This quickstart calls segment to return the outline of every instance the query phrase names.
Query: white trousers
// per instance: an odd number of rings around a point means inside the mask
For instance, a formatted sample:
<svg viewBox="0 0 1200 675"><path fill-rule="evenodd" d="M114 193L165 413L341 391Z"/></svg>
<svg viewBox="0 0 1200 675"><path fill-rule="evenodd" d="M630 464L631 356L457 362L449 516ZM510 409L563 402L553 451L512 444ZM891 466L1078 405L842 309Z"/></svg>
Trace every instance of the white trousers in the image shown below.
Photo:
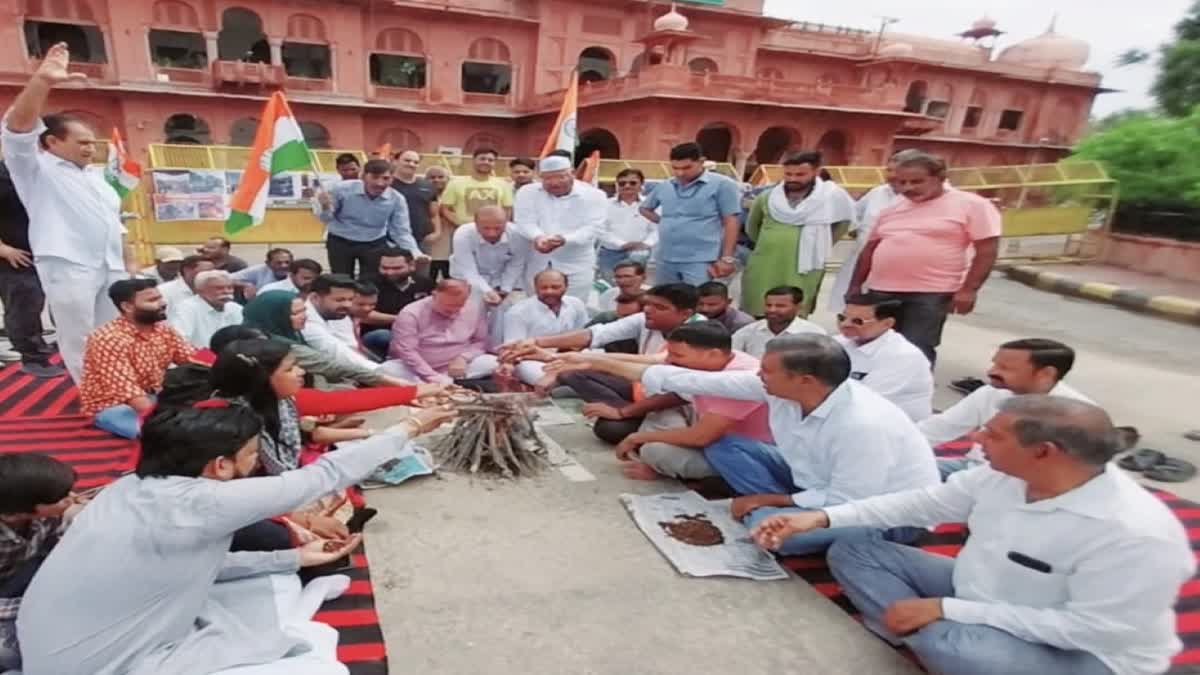
<svg viewBox="0 0 1200 675"><path fill-rule="evenodd" d="M514 373L518 380L525 384L532 386L536 384L544 375L545 362L530 360L526 360L518 363L514 369Z"/></svg>
<svg viewBox="0 0 1200 675"><path fill-rule="evenodd" d="M87 336L96 328L118 316L118 310L108 297L108 288L114 282L128 277L126 270L111 270L107 267L94 268L55 257L43 257L37 259L35 264L57 332L57 342L67 371L77 385L81 382L84 348Z"/></svg>
<svg viewBox="0 0 1200 675"><path fill-rule="evenodd" d="M483 354L470 361L467 367L465 379L473 379L486 377L495 372L499 364L497 357L492 354ZM385 374L412 382L418 382L423 381L405 364L399 360L390 360L382 365L380 371Z"/></svg>

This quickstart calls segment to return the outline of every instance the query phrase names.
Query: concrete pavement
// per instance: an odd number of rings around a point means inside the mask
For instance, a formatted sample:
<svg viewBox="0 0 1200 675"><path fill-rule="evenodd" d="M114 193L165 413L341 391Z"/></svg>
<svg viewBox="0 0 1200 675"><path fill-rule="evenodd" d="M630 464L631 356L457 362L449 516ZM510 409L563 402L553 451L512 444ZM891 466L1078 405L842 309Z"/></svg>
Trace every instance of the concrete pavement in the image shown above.
<svg viewBox="0 0 1200 675"><path fill-rule="evenodd" d="M1074 264L1054 265L1005 265L1000 267L1009 277L1048 291L1104 302L1173 319L1200 324L1200 284L1166 279L1111 266Z"/></svg>

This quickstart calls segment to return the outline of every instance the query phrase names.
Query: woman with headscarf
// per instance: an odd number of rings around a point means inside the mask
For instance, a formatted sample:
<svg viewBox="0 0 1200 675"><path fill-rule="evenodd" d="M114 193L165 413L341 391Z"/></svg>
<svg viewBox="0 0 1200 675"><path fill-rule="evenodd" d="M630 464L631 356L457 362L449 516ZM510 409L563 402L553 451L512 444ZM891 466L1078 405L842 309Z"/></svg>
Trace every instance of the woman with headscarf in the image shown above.
<svg viewBox="0 0 1200 675"><path fill-rule="evenodd" d="M342 359L314 349L307 344L301 332L306 320L305 301L296 294L286 291L270 291L258 295L245 306L243 313L243 325L260 330L271 340L286 343L298 366L318 379L317 386L338 384L347 382L365 386L389 385L394 386L405 386L413 383L381 373L378 368L371 368L347 359Z"/></svg>

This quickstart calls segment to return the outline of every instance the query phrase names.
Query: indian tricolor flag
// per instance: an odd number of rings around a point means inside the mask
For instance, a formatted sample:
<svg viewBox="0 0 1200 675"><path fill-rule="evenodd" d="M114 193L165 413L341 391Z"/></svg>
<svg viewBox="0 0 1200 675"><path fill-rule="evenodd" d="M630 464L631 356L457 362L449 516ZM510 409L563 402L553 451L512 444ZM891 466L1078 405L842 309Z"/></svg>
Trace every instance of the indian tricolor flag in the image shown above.
<svg viewBox="0 0 1200 675"><path fill-rule="evenodd" d="M107 164L104 171L105 178L122 199L139 185L142 175L142 167L136 162L129 158L126 148L118 130L114 126L111 137Z"/></svg>
<svg viewBox="0 0 1200 675"><path fill-rule="evenodd" d="M263 219L267 202L271 178L285 172L305 170L312 167L311 156L300 129L282 93L274 92L265 106L239 187L230 201L230 213L225 226L226 233L233 234L260 223Z"/></svg>
<svg viewBox="0 0 1200 675"><path fill-rule="evenodd" d="M561 110L555 124L542 149L541 157L545 157L555 150L563 150L574 154L577 143L577 115L578 93L578 78L573 70L571 74L571 82L565 95Z"/></svg>

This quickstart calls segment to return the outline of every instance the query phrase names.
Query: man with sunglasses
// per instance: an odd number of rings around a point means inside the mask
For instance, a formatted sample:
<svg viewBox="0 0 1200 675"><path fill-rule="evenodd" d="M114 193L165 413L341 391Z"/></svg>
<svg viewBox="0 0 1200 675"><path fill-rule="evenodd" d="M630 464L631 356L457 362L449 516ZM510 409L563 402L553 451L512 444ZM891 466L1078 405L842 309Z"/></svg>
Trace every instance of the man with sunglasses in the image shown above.
<svg viewBox="0 0 1200 675"><path fill-rule="evenodd" d="M851 360L851 379L855 379L893 403L907 414L913 421L918 422L930 416L934 386L930 363L922 351L893 329L903 306L899 300L879 294L859 294L846 297L846 305L842 313L837 315L840 334L833 338L845 349Z"/></svg>
<svg viewBox="0 0 1200 675"><path fill-rule="evenodd" d="M644 183L644 175L639 169L624 169L616 177L617 195L609 200L606 222L600 234L597 261L598 275L607 281L612 282L616 265L627 260L645 263L658 238L657 225L644 217L639 210L642 199L642 187Z"/></svg>

